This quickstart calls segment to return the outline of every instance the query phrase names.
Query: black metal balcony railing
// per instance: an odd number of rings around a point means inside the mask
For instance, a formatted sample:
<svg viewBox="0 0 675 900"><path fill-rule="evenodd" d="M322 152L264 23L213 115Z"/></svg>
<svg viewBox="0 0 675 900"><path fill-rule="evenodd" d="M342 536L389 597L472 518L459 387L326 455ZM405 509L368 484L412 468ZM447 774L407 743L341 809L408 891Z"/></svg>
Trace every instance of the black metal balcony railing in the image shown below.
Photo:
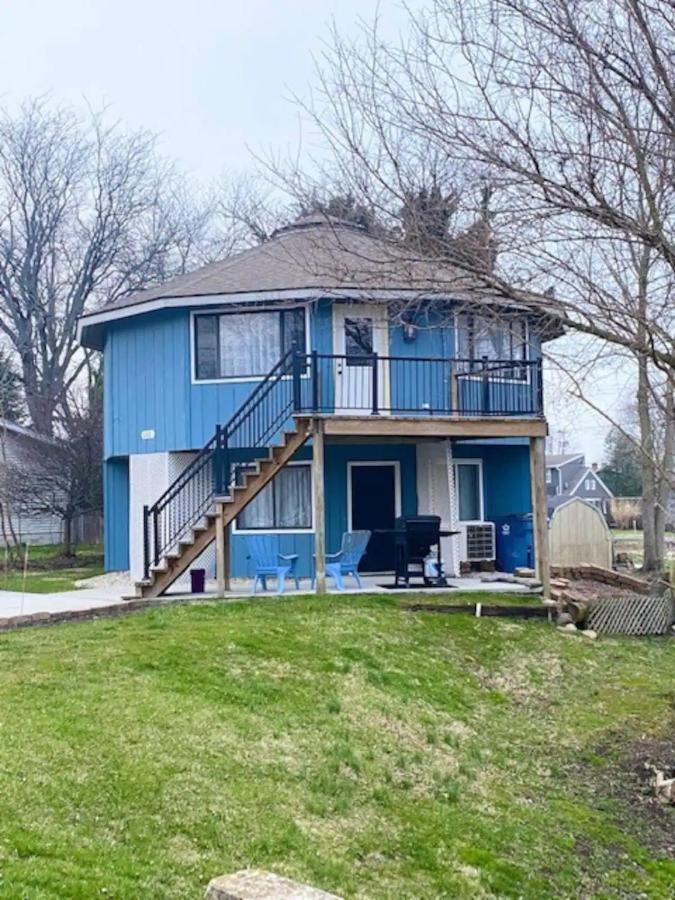
<svg viewBox="0 0 675 900"><path fill-rule="evenodd" d="M477 417L542 416L543 412L542 361L480 360L369 355L365 357L316 353L295 355L293 369L295 413L312 412L321 414L352 415L464 416Z"/></svg>

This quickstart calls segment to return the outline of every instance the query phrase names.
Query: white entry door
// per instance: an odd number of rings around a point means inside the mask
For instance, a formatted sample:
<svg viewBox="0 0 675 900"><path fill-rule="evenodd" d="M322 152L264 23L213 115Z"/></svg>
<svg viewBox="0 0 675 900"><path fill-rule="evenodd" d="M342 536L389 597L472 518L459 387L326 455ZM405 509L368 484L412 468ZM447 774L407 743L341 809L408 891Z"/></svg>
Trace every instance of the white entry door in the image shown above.
<svg viewBox="0 0 675 900"><path fill-rule="evenodd" d="M361 414L372 412L374 395L374 379L373 354L383 357L388 356L389 337L387 311L385 307L348 304L334 304L333 309L334 352L337 357L334 369L335 391L335 412L342 414ZM387 413L389 405L389 374L387 362L379 361L377 365L377 405L380 413Z"/></svg>

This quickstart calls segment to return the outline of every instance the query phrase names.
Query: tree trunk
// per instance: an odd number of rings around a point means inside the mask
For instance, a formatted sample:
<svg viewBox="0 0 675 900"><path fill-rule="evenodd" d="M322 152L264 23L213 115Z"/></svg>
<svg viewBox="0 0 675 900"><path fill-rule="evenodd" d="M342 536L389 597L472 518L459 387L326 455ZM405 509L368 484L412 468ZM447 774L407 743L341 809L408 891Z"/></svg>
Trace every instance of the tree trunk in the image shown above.
<svg viewBox="0 0 675 900"><path fill-rule="evenodd" d="M665 534L670 496L675 487L673 483L673 460L675 448L675 408L672 384L668 383L666 387L664 402L664 413L665 421L663 438L662 457L657 482L657 497L655 517L656 546L661 548L661 557L662 569L665 562Z"/></svg>
<svg viewBox="0 0 675 900"><path fill-rule="evenodd" d="M35 393L25 388L25 398L32 426L36 431L49 437L53 437L56 405L50 397L45 397L38 388Z"/></svg>
<svg viewBox="0 0 675 900"><path fill-rule="evenodd" d="M663 564L664 534L662 529L660 544L657 523L658 502L657 487L658 476L654 456L655 451L650 413L650 388L648 372L648 361L644 355L638 358L638 382L637 401L642 451L641 455L642 495L643 557L643 571L650 572L661 571Z"/></svg>
<svg viewBox="0 0 675 900"><path fill-rule="evenodd" d="M69 515L63 518L64 530L63 542L64 550L64 557L73 557L72 532L72 516Z"/></svg>

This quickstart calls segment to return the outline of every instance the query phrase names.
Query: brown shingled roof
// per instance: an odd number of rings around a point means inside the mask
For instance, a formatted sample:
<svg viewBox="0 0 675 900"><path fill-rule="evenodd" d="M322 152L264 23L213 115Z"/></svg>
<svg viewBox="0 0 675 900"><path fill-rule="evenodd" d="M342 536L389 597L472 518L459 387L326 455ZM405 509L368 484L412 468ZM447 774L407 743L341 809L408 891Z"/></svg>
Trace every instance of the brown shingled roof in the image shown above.
<svg viewBox="0 0 675 900"><path fill-rule="evenodd" d="M82 336L88 327L122 315L141 313L146 305L154 309L164 300L173 307L180 298L190 299L198 297L224 297L237 295L286 294L291 298L303 292L315 292L316 296L342 294L346 296L382 292L413 292L423 296L443 294L459 299L470 295L488 302L510 303L508 299L489 291L476 276L448 263L422 258L393 241L369 234L361 227L320 214L310 214L276 231L269 241L183 275L177 276L162 284L137 292L84 315L79 322Z"/></svg>
<svg viewBox="0 0 675 900"><path fill-rule="evenodd" d="M277 230L269 241L156 286L117 300L104 309L119 309L159 299L210 295L301 290L314 288L334 291L342 289L438 291L444 287L475 288L480 284L460 269L448 265L420 259L406 253L398 244L372 236L359 227L333 219L312 215Z"/></svg>

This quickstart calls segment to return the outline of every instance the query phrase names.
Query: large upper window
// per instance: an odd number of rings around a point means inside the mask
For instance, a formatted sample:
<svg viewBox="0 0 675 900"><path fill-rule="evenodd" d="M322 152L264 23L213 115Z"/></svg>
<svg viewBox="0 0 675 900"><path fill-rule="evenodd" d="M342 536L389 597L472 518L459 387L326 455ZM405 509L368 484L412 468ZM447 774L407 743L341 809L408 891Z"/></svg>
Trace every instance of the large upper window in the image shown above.
<svg viewBox="0 0 675 900"><path fill-rule="evenodd" d="M242 512L237 519L237 530L311 530L313 526L312 519L311 488L311 469L309 464L291 464L280 470L274 478L251 502Z"/></svg>
<svg viewBox="0 0 675 900"><path fill-rule="evenodd" d="M197 314L194 319L195 373L198 380L230 378L262 377L267 374L295 342L298 348L304 352L306 344L305 321L305 310L300 308L278 311L254 311L212 314Z"/></svg>
<svg viewBox="0 0 675 900"><path fill-rule="evenodd" d="M467 361L470 370L479 369L484 357L489 361L505 360L518 362L528 360L527 325L525 319L489 317L471 314L461 314L458 318L458 357ZM525 367L514 367L507 372L510 377L519 378L525 377Z"/></svg>

